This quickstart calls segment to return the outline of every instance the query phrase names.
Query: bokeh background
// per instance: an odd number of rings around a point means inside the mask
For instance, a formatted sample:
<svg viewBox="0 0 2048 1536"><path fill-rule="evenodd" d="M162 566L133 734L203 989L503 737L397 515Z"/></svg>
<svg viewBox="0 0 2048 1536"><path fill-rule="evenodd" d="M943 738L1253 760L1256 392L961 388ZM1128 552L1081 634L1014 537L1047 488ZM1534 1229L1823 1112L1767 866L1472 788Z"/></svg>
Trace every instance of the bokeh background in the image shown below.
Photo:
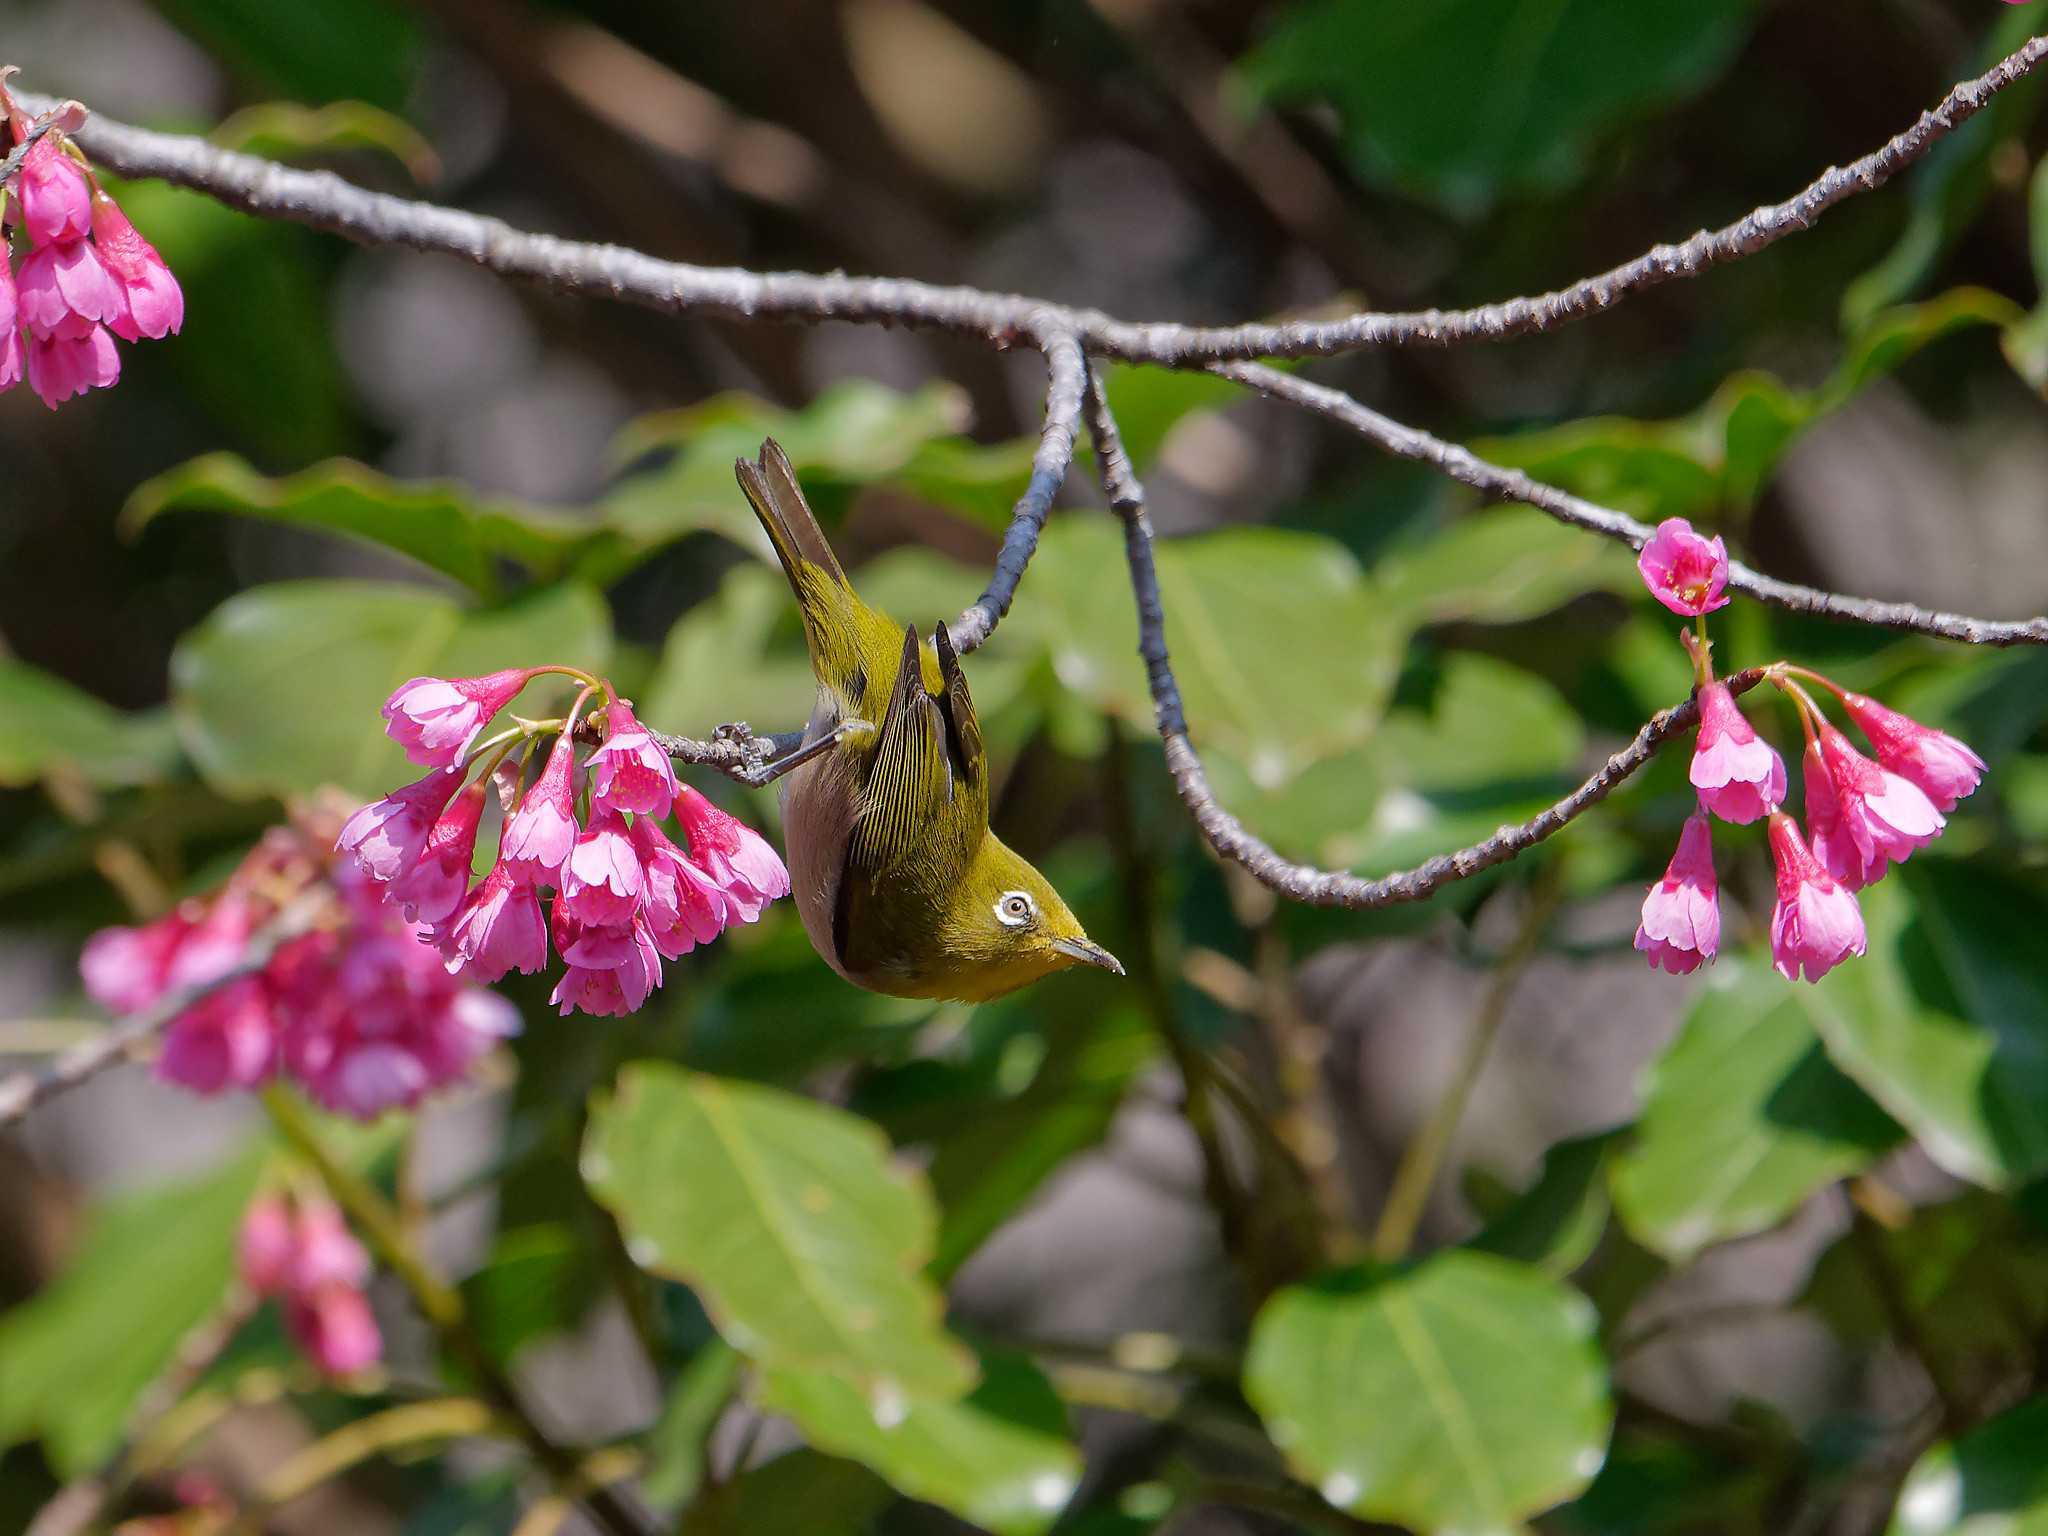
<svg viewBox="0 0 2048 1536"><path fill-rule="evenodd" d="M1872 959L1810 995L1758 976L1771 869L1757 828L1720 836L1728 953L1711 977L1651 976L1628 940L1689 803L1677 753L1534 855L1414 908L1368 915L1284 909L1207 859L1162 773L1113 542L1084 454L1012 617L969 670L1002 765L997 828L1046 866L1134 978L1068 977L975 1012L863 997L825 971L786 912L675 967L658 1003L630 1021L555 1020L526 986L527 1033L480 1084L387 1133L436 1260L502 1300L494 1337L549 1423L586 1442L654 1426L708 1324L682 1286L659 1285L665 1358L641 1349L574 1167L586 1093L646 1056L800 1090L873 1119L937 1187L954 1325L987 1344L1037 1350L1085 1457L1064 1530L1212 1536L1324 1527L1329 1509L1244 1510L1245 1486L1295 1487L1231 1379L1260 1303L1362 1247L1403 1152L1465 1065L1474 1028L1498 1027L1421 1219L1423 1249L1468 1239L1533 1186L1554 1208L1532 1261L1593 1297L1620 1417L1600 1480L1537 1526L1552 1532L1881 1530L1915 1459L2027 1398L2048 1366L2048 1257L2032 1183L2048 1170L2048 732L2044 659L1802 622L1742 601L1716 618L1726 668L1792 655L1965 736L1994 768L1943 839L1871 898ZM692 6L463 0L4 0L0 52L29 88L551 231L701 263L885 273L1023 291L1133 317L1219 322L1318 309L1452 305L1544 290L1779 197L1879 143L2048 13L1976 0L1287 0L708 0ZM74 979L83 937L162 893L205 889L295 797L334 783L361 800L398 781L373 706L422 656L604 664L661 728L797 724L810 691L793 615L730 480L730 459L776 433L865 589L923 625L974 598L1028 464L1043 385L1038 362L914 332L688 321L528 291L441 257L369 250L144 184L122 199L186 287L184 335L125 353L121 384L50 414L23 388L0 402L0 1052L25 1064L97 1027ZM2047 600L2047 125L2022 84L1903 179L1761 255L1542 338L1315 365L1374 405L1644 519L1690 515L1773 575L1993 617L2025 616ZM1625 552L1475 498L1313 420L1203 378L1118 369L1111 384L1167 546L1176 656L1223 797L1289 853L1370 871L1414 862L1545 804L1690 683L1669 616L1642 596ZM108 1201L173 1202L263 1131L250 1105L195 1100L128 1067L1 1136L0 1529L112 1450L151 1362L51 1353L44 1379L18 1368ZM711 1434L714 1472L751 1458L714 1530L940 1532L962 1525L736 1405ZM276 1531L432 1534L509 1529L535 1489L503 1455L468 1446L435 1459L371 1464L266 1517ZM192 1454L231 1488L384 1399L323 1389L243 1403ZM206 1266L137 1246L106 1306L204 1313ZM395 1288L377 1292L399 1384L435 1355ZM213 1385L279 1365L275 1330L235 1346ZM48 1406L65 1374L107 1386L95 1408ZM1793 719L1759 695L1751 713L1793 758ZM412 527L414 558L336 527ZM772 828L773 798L706 789ZM478 531L496 514L538 534L519 545ZM195 1218L175 1254L226 1243Z"/></svg>

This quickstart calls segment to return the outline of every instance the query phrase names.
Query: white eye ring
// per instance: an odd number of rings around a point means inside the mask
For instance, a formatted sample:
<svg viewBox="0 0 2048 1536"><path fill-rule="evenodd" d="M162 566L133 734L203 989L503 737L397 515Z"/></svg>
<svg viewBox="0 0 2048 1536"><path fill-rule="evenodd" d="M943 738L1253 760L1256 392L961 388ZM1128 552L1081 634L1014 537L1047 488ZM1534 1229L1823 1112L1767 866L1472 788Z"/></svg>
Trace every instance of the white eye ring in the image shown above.
<svg viewBox="0 0 2048 1536"><path fill-rule="evenodd" d="M992 909L998 922L1007 927L1015 928L1027 925L1036 916L1036 904L1028 892L1014 890L1003 893Z"/></svg>

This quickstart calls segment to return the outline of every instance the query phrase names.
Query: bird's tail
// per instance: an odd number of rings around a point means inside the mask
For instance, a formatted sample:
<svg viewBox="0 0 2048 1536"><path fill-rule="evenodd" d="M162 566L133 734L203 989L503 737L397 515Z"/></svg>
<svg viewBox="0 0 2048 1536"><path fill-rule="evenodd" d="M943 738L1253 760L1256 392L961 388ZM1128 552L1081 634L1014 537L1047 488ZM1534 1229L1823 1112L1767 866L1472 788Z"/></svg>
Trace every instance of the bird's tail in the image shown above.
<svg viewBox="0 0 2048 1536"><path fill-rule="evenodd" d="M862 604L804 498L787 455L772 438L763 443L758 461L736 460L736 477L775 549L801 610L813 666L820 679L844 690L849 679L858 673L858 643L879 621Z"/></svg>

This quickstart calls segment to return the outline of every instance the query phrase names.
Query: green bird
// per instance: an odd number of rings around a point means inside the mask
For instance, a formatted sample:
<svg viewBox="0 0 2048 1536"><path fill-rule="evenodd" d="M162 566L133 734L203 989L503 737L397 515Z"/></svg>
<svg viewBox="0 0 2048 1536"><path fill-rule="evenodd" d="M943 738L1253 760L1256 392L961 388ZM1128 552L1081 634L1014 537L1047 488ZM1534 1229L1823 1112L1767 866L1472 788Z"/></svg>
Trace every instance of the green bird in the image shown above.
<svg viewBox="0 0 2048 1536"><path fill-rule="evenodd" d="M804 743L839 733L833 745L785 776L782 796L788 865L800 917L816 950L842 977L868 990L899 996L980 1001L1000 996L1053 972L1081 963L1124 974L1116 957L1094 943L1043 875L990 831L988 761L968 685L943 622L928 642L865 602L855 592L810 510L783 449L768 439L758 461L737 460L736 475L774 548L798 602L818 691Z"/></svg>

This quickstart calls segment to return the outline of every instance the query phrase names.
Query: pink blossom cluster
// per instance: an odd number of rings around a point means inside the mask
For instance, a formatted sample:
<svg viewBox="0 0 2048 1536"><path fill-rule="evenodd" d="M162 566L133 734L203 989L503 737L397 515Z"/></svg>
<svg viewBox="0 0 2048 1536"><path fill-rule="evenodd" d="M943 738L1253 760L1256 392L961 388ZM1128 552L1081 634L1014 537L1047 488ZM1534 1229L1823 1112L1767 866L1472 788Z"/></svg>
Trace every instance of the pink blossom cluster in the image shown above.
<svg viewBox="0 0 2048 1536"><path fill-rule="evenodd" d="M1768 679L1792 699L1808 742L1802 765L1807 832L1782 807L1789 786L1784 761L1745 719L1726 683L1713 680L1706 641L1687 639L1701 677L1696 693L1700 721L1689 774L1700 808L1688 819L1664 878L1647 894L1634 944L1654 968L1683 974L1716 957L1721 927L1707 813L1738 826L1766 818L1777 878L1771 937L1775 967L1788 979L1816 981L1848 956L1864 954L1868 939L1855 893L1941 833L1947 813L1977 788L1987 765L1967 745L1807 669L1780 662L1764 670ZM1640 553L1639 568L1653 596L1674 612L1699 618L1726 602L1727 558L1722 540L1701 537L1684 518L1662 523ZM1860 753L1795 680L1796 673L1832 692L1876 752L1875 760Z"/></svg>
<svg viewBox="0 0 2048 1536"><path fill-rule="evenodd" d="M340 1377L374 1366L382 1355L382 1339L363 1288L371 1270L368 1255L349 1231L339 1209L320 1198L289 1199L281 1193L260 1194L245 1211L237 1249L240 1279L256 1296L281 1299L287 1329L300 1348L323 1372Z"/></svg>
<svg viewBox="0 0 2048 1536"><path fill-rule="evenodd" d="M551 998L563 1014L623 1015L640 1007L662 980L662 961L676 959L736 923L750 923L791 888L785 867L765 839L677 780L667 754L610 687L591 678L585 693L603 687L603 740L579 760L575 712L560 725L541 772L506 811L494 865L472 886L476 845L495 762L534 737L526 725L515 726L496 753L472 751L482 730L535 675L556 667L454 679L414 678L394 692L384 707L388 733L431 772L351 816L338 840L439 953L449 972L481 983L545 968L551 945L567 966ZM681 847L661 829L672 810L686 838ZM478 776L463 787L470 765L482 761Z"/></svg>
<svg viewBox="0 0 2048 1536"><path fill-rule="evenodd" d="M181 288L158 253L135 229L60 129L50 129L32 145L10 184L0 187L0 392L26 378L51 410L69 397L117 382L121 363L113 339L159 339L181 328L184 308ZM14 105L0 80L0 154L24 142L35 125ZM17 276L9 261L7 230L20 228L29 246Z"/></svg>
<svg viewBox="0 0 2048 1536"><path fill-rule="evenodd" d="M393 1107L410 1107L434 1089L461 1079L478 1058L518 1028L517 1011L502 998L451 976L383 898L382 888L327 852L334 823L270 830L220 891L143 926L104 929L87 943L80 965L88 993L115 1014L134 1013L186 989L208 989L166 1025L156 1065L158 1076L204 1094L251 1088L283 1075L328 1109L368 1120ZM255 936L284 908L308 900L319 910L315 926L281 944L257 970L239 976Z"/></svg>

